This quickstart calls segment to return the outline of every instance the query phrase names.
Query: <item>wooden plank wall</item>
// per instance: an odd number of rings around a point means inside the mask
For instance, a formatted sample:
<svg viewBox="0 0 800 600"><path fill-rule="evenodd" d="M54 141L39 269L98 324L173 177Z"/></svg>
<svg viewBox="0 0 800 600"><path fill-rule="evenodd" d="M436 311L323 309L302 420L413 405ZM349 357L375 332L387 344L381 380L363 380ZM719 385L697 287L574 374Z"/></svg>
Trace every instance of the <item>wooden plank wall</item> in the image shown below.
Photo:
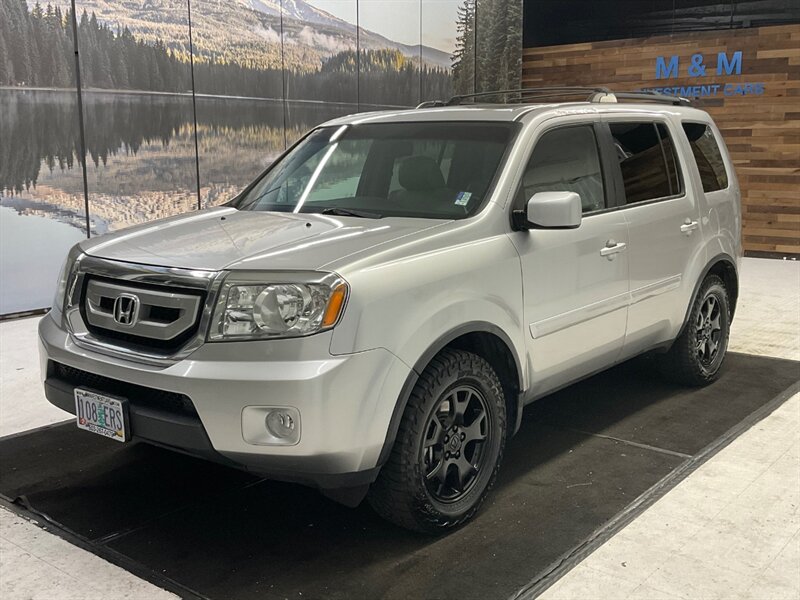
<svg viewBox="0 0 800 600"><path fill-rule="evenodd" d="M665 87L733 83L764 83L764 95L725 96L697 101L696 105L712 115L721 131L734 162L742 190L744 247L748 254L791 255L800 257L800 24L736 30L688 33L647 38L598 42L524 49L523 54L522 86L529 87L552 85L606 85L617 90L633 90L645 87ZM716 75L717 52L727 52L729 57L737 50L742 50L742 75ZM680 64L679 77L674 79L655 79L656 57L678 55ZM694 53L703 53L708 76L689 77L686 70Z"/></svg>

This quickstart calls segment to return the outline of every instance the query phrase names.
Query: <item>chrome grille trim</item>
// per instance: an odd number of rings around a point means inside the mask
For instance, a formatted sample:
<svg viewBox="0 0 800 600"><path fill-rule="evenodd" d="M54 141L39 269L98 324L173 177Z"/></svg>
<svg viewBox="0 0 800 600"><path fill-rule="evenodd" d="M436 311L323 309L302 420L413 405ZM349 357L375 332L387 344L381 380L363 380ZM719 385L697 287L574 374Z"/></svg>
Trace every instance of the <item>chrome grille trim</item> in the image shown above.
<svg viewBox="0 0 800 600"><path fill-rule="evenodd" d="M82 255L72 270L67 288L68 292L63 313L64 324L73 342L81 348L124 360L165 367L182 360L204 343L215 303L217 293L225 272L181 269L121 262ZM137 294L142 292L141 286L150 286L157 292L157 287L164 287L164 293L196 298L197 304L191 324L184 332L197 323L197 330L185 343L175 350L167 350L135 348L123 341L105 338L90 331L93 323L85 323L81 309L85 289L98 280L108 280L123 289L133 289ZM205 297L203 303L199 294L182 293L182 291L203 292ZM133 333L129 328L124 333ZM125 283L134 284L128 288ZM199 311L199 324L197 317Z"/></svg>
<svg viewBox="0 0 800 600"><path fill-rule="evenodd" d="M135 287L126 282L116 283L107 280L90 278L86 286L84 302L86 320L90 325L104 329L162 341L171 340L195 326L201 301L201 297L195 293L187 294L171 291L175 288L167 288L163 291L150 288ZM118 321L115 309L116 300L123 297L136 298L137 308L129 322L122 323ZM153 315L159 308L174 314L174 319L158 319Z"/></svg>

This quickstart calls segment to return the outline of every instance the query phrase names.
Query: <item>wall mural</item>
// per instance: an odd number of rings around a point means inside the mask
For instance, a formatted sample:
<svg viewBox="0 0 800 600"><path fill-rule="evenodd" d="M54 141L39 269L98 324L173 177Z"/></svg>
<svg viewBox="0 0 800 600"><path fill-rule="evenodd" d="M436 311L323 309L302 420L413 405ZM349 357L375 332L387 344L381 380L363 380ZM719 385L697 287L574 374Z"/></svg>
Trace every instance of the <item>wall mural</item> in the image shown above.
<svg viewBox="0 0 800 600"><path fill-rule="evenodd" d="M190 0L75 0L87 167L89 235L98 235L140 223L221 203L232 197L302 133L331 117L361 111L413 106L421 101L480 90L518 87L522 47L521 0L416 0ZM88 234L82 174L71 1L0 0L0 315L49 306L58 269L68 247Z"/></svg>

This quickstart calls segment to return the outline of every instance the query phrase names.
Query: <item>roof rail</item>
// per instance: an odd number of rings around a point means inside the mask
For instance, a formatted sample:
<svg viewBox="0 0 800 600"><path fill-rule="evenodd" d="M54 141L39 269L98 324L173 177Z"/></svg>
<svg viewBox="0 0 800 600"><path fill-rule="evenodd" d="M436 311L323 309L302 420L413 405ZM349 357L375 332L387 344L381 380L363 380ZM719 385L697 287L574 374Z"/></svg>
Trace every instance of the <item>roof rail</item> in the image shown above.
<svg viewBox="0 0 800 600"><path fill-rule="evenodd" d="M563 86L551 86L547 87L533 87L480 92L453 96L441 105L448 106L459 105L463 100L489 96L515 94L519 94L521 99L523 95L535 95L540 98L569 95L585 94L593 96L597 94L606 93L610 93L610 89L603 87Z"/></svg>
<svg viewBox="0 0 800 600"><path fill-rule="evenodd" d="M648 91L620 92L614 92L606 87L560 86L553 86L549 87L536 87L490 91L452 96L447 100L431 100L420 103L416 109L459 105L464 100L492 96L515 94L519 96L515 101L523 101L523 96L531 96L530 100L534 100L588 94L587 101L594 103L616 103L623 100L650 102L687 106L691 104L689 99L683 97L671 96Z"/></svg>
<svg viewBox="0 0 800 600"><path fill-rule="evenodd" d="M677 96L672 96L649 91L635 91L633 92L610 92L604 95L597 95L590 98L590 102L617 102L624 100L650 102L668 104L676 106L690 106L691 102L688 98Z"/></svg>
<svg viewBox="0 0 800 600"><path fill-rule="evenodd" d="M432 100L428 101L425 101L421 103L414 108L418 109L426 108L441 107L446 106L445 101L439 100Z"/></svg>

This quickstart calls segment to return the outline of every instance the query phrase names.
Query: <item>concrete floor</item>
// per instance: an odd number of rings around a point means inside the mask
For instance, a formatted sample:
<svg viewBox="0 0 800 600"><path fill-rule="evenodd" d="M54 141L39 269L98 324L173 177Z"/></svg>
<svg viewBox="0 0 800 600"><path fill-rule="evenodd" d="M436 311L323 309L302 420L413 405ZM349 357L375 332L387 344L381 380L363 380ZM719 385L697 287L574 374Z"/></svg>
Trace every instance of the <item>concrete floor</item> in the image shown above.
<svg viewBox="0 0 800 600"><path fill-rule="evenodd" d="M630 599L730 599L797 600L800 596L800 446L798 439L800 424L800 395L797 395L733 442L540 596L541 600Z"/></svg>
<svg viewBox="0 0 800 600"><path fill-rule="evenodd" d="M796 396L733 442L545 592L542 599L693 598L783 598L800 599L800 396ZM0 598L166 598L174 596L0 508ZM731 335L730 351L800 360L800 262L745 259L742 269L741 296ZM71 418L45 401L39 380L35 330L38 318L0 323L0 437ZM87 587L85 573L91 571L97 583Z"/></svg>
<svg viewBox="0 0 800 600"><path fill-rule="evenodd" d="M707 599L800 600L800 395L796 395L725 448L539 597L543 600L632 599ZM745 258L742 269L741 296L731 332L730 351L800 360L800 262Z"/></svg>

